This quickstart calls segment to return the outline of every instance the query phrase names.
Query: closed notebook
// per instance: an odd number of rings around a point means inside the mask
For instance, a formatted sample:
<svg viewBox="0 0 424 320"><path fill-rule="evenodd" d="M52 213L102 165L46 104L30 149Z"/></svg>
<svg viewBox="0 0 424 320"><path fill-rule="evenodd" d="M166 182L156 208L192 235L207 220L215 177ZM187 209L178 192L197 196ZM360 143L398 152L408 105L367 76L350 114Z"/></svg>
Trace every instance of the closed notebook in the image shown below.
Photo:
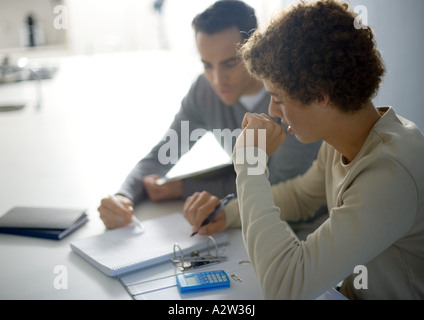
<svg viewBox="0 0 424 320"><path fill-rule="evenodd" d="M14 234L18 235L59 240L70 234L89 220L84 209L68 208L34 207L14 207L0 217L0 233Z"/></svg>
<svg viewBox="0 0 424 320"><path fill-rule="evenodd" d="M190 237L191 231L191 227L181 213L172 214L149 220L142 222L145 231L134 225L107 231L98 235L73 241L70 245L72 250L108 276L119 277L133 271L138 270L170 260L173 255L173 247L176 242L180 246L184 254L187 254L194 250L201 250L207 248L208 236L200 236ZM219 246L220 245L228 242L228 237L226 233L219 233L213 236Z"/></svg>

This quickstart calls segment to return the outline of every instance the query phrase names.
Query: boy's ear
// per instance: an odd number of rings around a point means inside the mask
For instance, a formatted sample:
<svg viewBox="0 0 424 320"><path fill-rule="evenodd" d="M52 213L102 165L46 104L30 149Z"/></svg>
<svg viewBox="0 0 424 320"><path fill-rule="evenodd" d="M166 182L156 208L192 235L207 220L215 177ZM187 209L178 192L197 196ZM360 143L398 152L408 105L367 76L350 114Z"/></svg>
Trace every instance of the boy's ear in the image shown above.
<svg viewBox="0 0 424 320"><path fill-rule="evenodd" d="M322 95L318 97L316 101L324 107L326 107L330 105L330 98L328 94L322 94Z"/></svg>

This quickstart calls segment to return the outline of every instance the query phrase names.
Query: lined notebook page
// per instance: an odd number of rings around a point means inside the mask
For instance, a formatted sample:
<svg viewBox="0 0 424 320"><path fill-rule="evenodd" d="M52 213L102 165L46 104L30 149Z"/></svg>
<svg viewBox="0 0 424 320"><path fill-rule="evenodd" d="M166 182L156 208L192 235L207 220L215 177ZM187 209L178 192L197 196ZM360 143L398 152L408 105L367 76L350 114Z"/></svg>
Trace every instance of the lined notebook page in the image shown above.
<svg viewBox="0 0 424 320"><path fill-rule="evenodd" d="M77 240L71 243L72 250L104 273L110 276L118 276L133 271L169 260L172 256L174 243L178 243L183 250L185 254L193 250L199 250L207 248L207 236L198 236L190 237L191 231L191 227L181 213L176 213L155 219L143 221L144 233L137 226L132 226L111 230L95 236ZM218 245L228 242L228 236L224 233L213 235Z"/></svg>

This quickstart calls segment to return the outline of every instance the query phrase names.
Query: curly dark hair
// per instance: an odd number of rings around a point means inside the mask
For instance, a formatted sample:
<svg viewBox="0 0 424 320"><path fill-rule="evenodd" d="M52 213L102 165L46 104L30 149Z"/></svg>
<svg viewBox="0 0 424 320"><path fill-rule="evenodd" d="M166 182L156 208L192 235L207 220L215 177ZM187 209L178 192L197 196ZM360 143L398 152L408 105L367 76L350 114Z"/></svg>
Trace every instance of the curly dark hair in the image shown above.
<svg viewBox="0 0 424 320"><path fill-rule="evenodd" d="M380 54L377 50L372 30L366 25L355 26L354 22L357 15L349 9L348 5L334 0L324 0L311 3L303 2L283 12L263 31L257 30L239 51L249 71L253 76L270 81L278 88L283 89L292 98L300 101L305 104L322 100L326 93L332 102L338 108L346 112L358 110L377 93L385 71L385 67Z"/></svg>

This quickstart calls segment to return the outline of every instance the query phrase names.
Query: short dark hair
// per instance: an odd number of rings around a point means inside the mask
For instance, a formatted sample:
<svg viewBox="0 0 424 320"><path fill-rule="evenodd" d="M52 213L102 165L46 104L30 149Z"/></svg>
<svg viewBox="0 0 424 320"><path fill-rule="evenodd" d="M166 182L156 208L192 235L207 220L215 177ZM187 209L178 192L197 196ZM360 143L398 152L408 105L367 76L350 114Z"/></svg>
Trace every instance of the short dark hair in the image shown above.
<svg viewBox="0 0 424 320"><path fill-rule="evenodd" d="M385 72L385 68L380 54L377 49L372 30L367 25L362 25L358 28L353 24L357 15L349 9L348 5L336 0L323 0L310 3L304 1L281 14L264 32L256 32L242 48L241 53L249 72L256 77L266 79L285 91L293 98L307 104L315 100L321 100L324 94L328 94L332 102L340 109L347 112L361 109L364 104L376 94Z"/></svg>
<svg viewBox="0 0 424 320"><path fill-rule="evenodd" d="M244 40L248 39L252 33L257 29L257 20L255 14L255 10L244 2L237 0L221 0L216 2L194 18L192 22L192 26L196 33L201 32L208 34L214 34L233 27L237 27L241 34Z"/></svg>

